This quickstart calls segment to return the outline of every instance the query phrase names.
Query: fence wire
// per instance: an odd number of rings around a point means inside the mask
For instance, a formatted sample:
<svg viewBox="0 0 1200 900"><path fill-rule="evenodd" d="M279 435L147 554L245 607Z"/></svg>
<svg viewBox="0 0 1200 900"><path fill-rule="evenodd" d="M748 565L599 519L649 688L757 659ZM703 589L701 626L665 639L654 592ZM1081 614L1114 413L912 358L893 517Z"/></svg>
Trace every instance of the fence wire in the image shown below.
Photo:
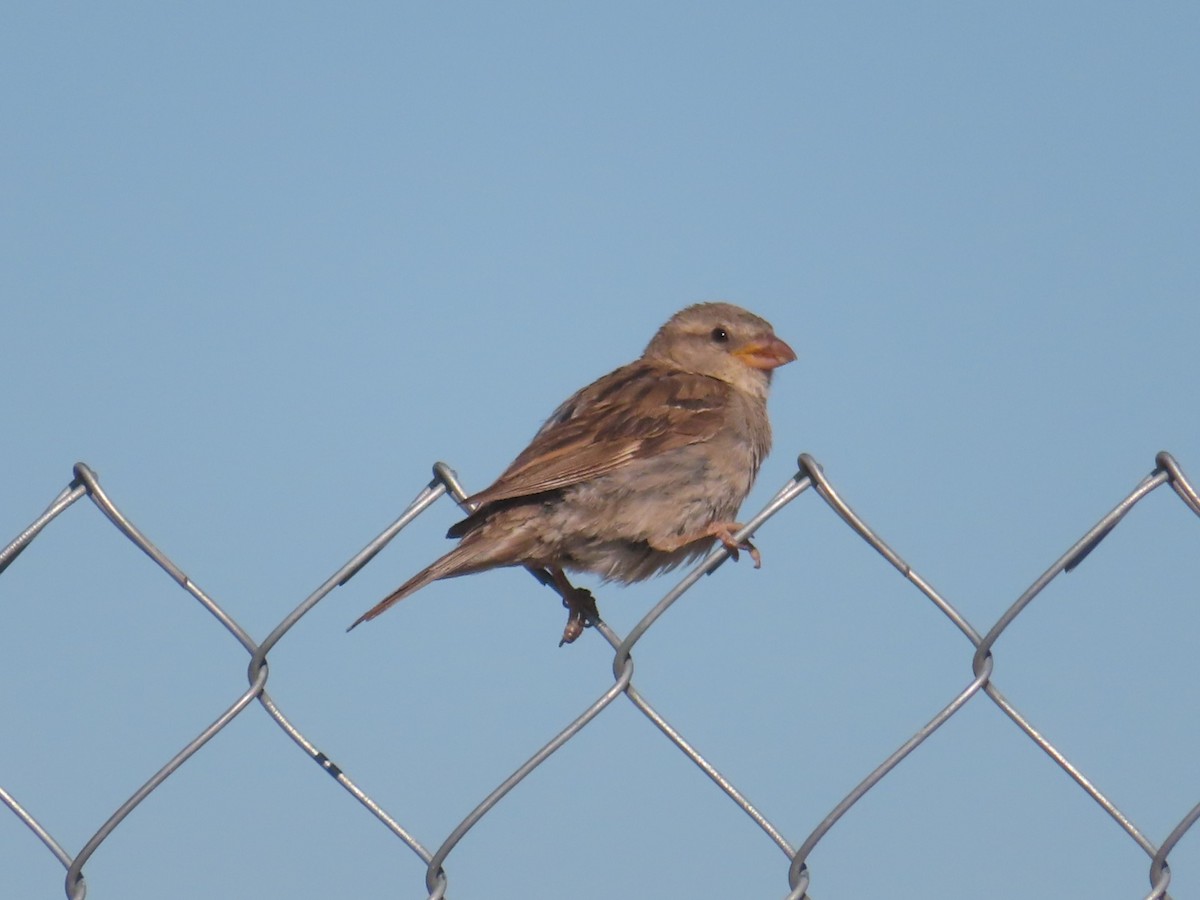
<svg viewBox="0 0 1200 900"><path fill-rule="evenodd" d="M993 681L993 646L1006 629L1055 578L1079 565L1144 497L1166 484L1195 515L1200 516L1200 497L1170 453L1158 453L1154 470L1029 586L986 632L979 631L888 545L843 500L812 456L801 454L796 472L737 536L748 538L783 508L809 489L941 611L972 645L971 677L951 701L874 769L796 846L660 714L634 686L633 647L658 618L703 576L718 567L730 553L720 544L676 585L622 638L601 620L593 628L613 648L613 685L491 792L432 851L404 827L289 721L267 691L267 655L299 620L335 588L345 584L405 527L446 494L463 507L468 494L449 465L436 463L432 479L397 520L378 535L293 610L259 643L128 520L106 493L94 472L82 462L75 465L73 480L29 526L0 553L0 574L58 516L86 495L110 522L223 625L249 655L248 686L226 709L119 806L77 853L69 853L28 808L0 786L0 800L33 832L66 869L65 894L71 900L87 896L83 868L110 835L141 802L256 700L287 736L426 865L425 885L429 900L445 897L450 883L447 861L463 837L527 776L621 696L633 704L765 833L786 857L787 900L807 899L811 873L806 862L819 842L866 793L978 694L984 694L1102 809L1149 858L1149 900L1168 898L1170 852L1200 816L1200 802L1156 845L1101 790L1010 703ZM550 581L547 572L530 570L544 585Z"/></svg>

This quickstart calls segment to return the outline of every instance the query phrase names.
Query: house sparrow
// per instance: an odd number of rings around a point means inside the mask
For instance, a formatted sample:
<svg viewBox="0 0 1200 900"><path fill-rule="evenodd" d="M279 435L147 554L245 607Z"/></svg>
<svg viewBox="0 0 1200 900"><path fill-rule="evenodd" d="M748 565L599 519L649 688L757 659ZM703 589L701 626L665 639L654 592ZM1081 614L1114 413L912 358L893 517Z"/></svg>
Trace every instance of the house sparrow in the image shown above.
<svg viewBox="0 0 1200 900"><path fill-rule="evenodd" d="M349 627L374 618L402 599L434 580L514 565L545 569L571 612L562 642L572 642L597 613L590 593L571 585L562 570L596 573L606 581L635 582L704 556L718 539L735 558L745 548L759 566L759 552L747 541L739 543L732 536L741 526L733 520L772 444L766 402L773 369L797 358L766 321L730 303L700 303L677 312L653 337L641 358L595 381L564 402L493 485L467 499L474 512L450 529L447 537L462 539L455 548L408 580Z"/></svg>

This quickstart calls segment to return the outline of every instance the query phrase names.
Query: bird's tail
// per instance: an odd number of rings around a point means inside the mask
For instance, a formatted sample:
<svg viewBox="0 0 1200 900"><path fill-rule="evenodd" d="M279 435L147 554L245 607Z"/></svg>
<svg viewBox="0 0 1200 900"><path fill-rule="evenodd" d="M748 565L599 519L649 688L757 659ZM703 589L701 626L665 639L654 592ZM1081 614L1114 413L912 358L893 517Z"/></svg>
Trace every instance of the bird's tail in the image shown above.
<svg viewBox="0 0 1200 900"><path fill-rule="evenodd" d="M348 632L363 622L374 619L401 600L423 587L436 580L472 573L489 566L488 562L479 558L484 555L467 542L458 546L413 576L385 598L354 621L347 629Z"/></svg>

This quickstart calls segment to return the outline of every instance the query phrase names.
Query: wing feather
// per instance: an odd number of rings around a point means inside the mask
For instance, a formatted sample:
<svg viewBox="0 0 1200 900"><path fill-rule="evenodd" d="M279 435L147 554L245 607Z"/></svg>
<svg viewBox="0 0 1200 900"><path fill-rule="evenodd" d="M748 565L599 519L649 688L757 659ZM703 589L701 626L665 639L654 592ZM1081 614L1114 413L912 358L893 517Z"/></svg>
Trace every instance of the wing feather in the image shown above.
<svg viewBox="0 0 1200 900"><path fill-rule="evenodd" d="M615 371L583 389L559 407L524 450L493 485L469 499L480 506L561 489L613 471L632 462L710 439L722 427L730 386L717 379L673 369L651 361L640 360Z"/></svg>

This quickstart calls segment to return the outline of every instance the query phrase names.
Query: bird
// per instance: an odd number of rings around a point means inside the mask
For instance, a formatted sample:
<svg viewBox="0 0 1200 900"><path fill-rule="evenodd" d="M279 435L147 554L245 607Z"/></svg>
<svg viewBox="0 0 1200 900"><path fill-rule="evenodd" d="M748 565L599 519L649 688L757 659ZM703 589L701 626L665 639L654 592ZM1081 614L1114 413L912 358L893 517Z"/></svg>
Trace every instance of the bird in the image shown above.
<svg viewBox="0 0 1200 900"><path fill-rule="evenodd" d="M703 302L679 310L655 334L640 357L577 391L553 412L527 446L490 486L466 499L470 514L447 531L459 543L359 617L348 629L375 618L417 590L437 580L517 565L545 571L570 612L561 643L570 643L599 616L591 592L571 585L564 571L594 573L605 582L634 583L702 557L719 541L735 560L746 549L758 568L762 558L751 542L733 537L743 527L734 520L772 444L766 401L774 370L797 357L765 319L728 302Z"/></svg>

